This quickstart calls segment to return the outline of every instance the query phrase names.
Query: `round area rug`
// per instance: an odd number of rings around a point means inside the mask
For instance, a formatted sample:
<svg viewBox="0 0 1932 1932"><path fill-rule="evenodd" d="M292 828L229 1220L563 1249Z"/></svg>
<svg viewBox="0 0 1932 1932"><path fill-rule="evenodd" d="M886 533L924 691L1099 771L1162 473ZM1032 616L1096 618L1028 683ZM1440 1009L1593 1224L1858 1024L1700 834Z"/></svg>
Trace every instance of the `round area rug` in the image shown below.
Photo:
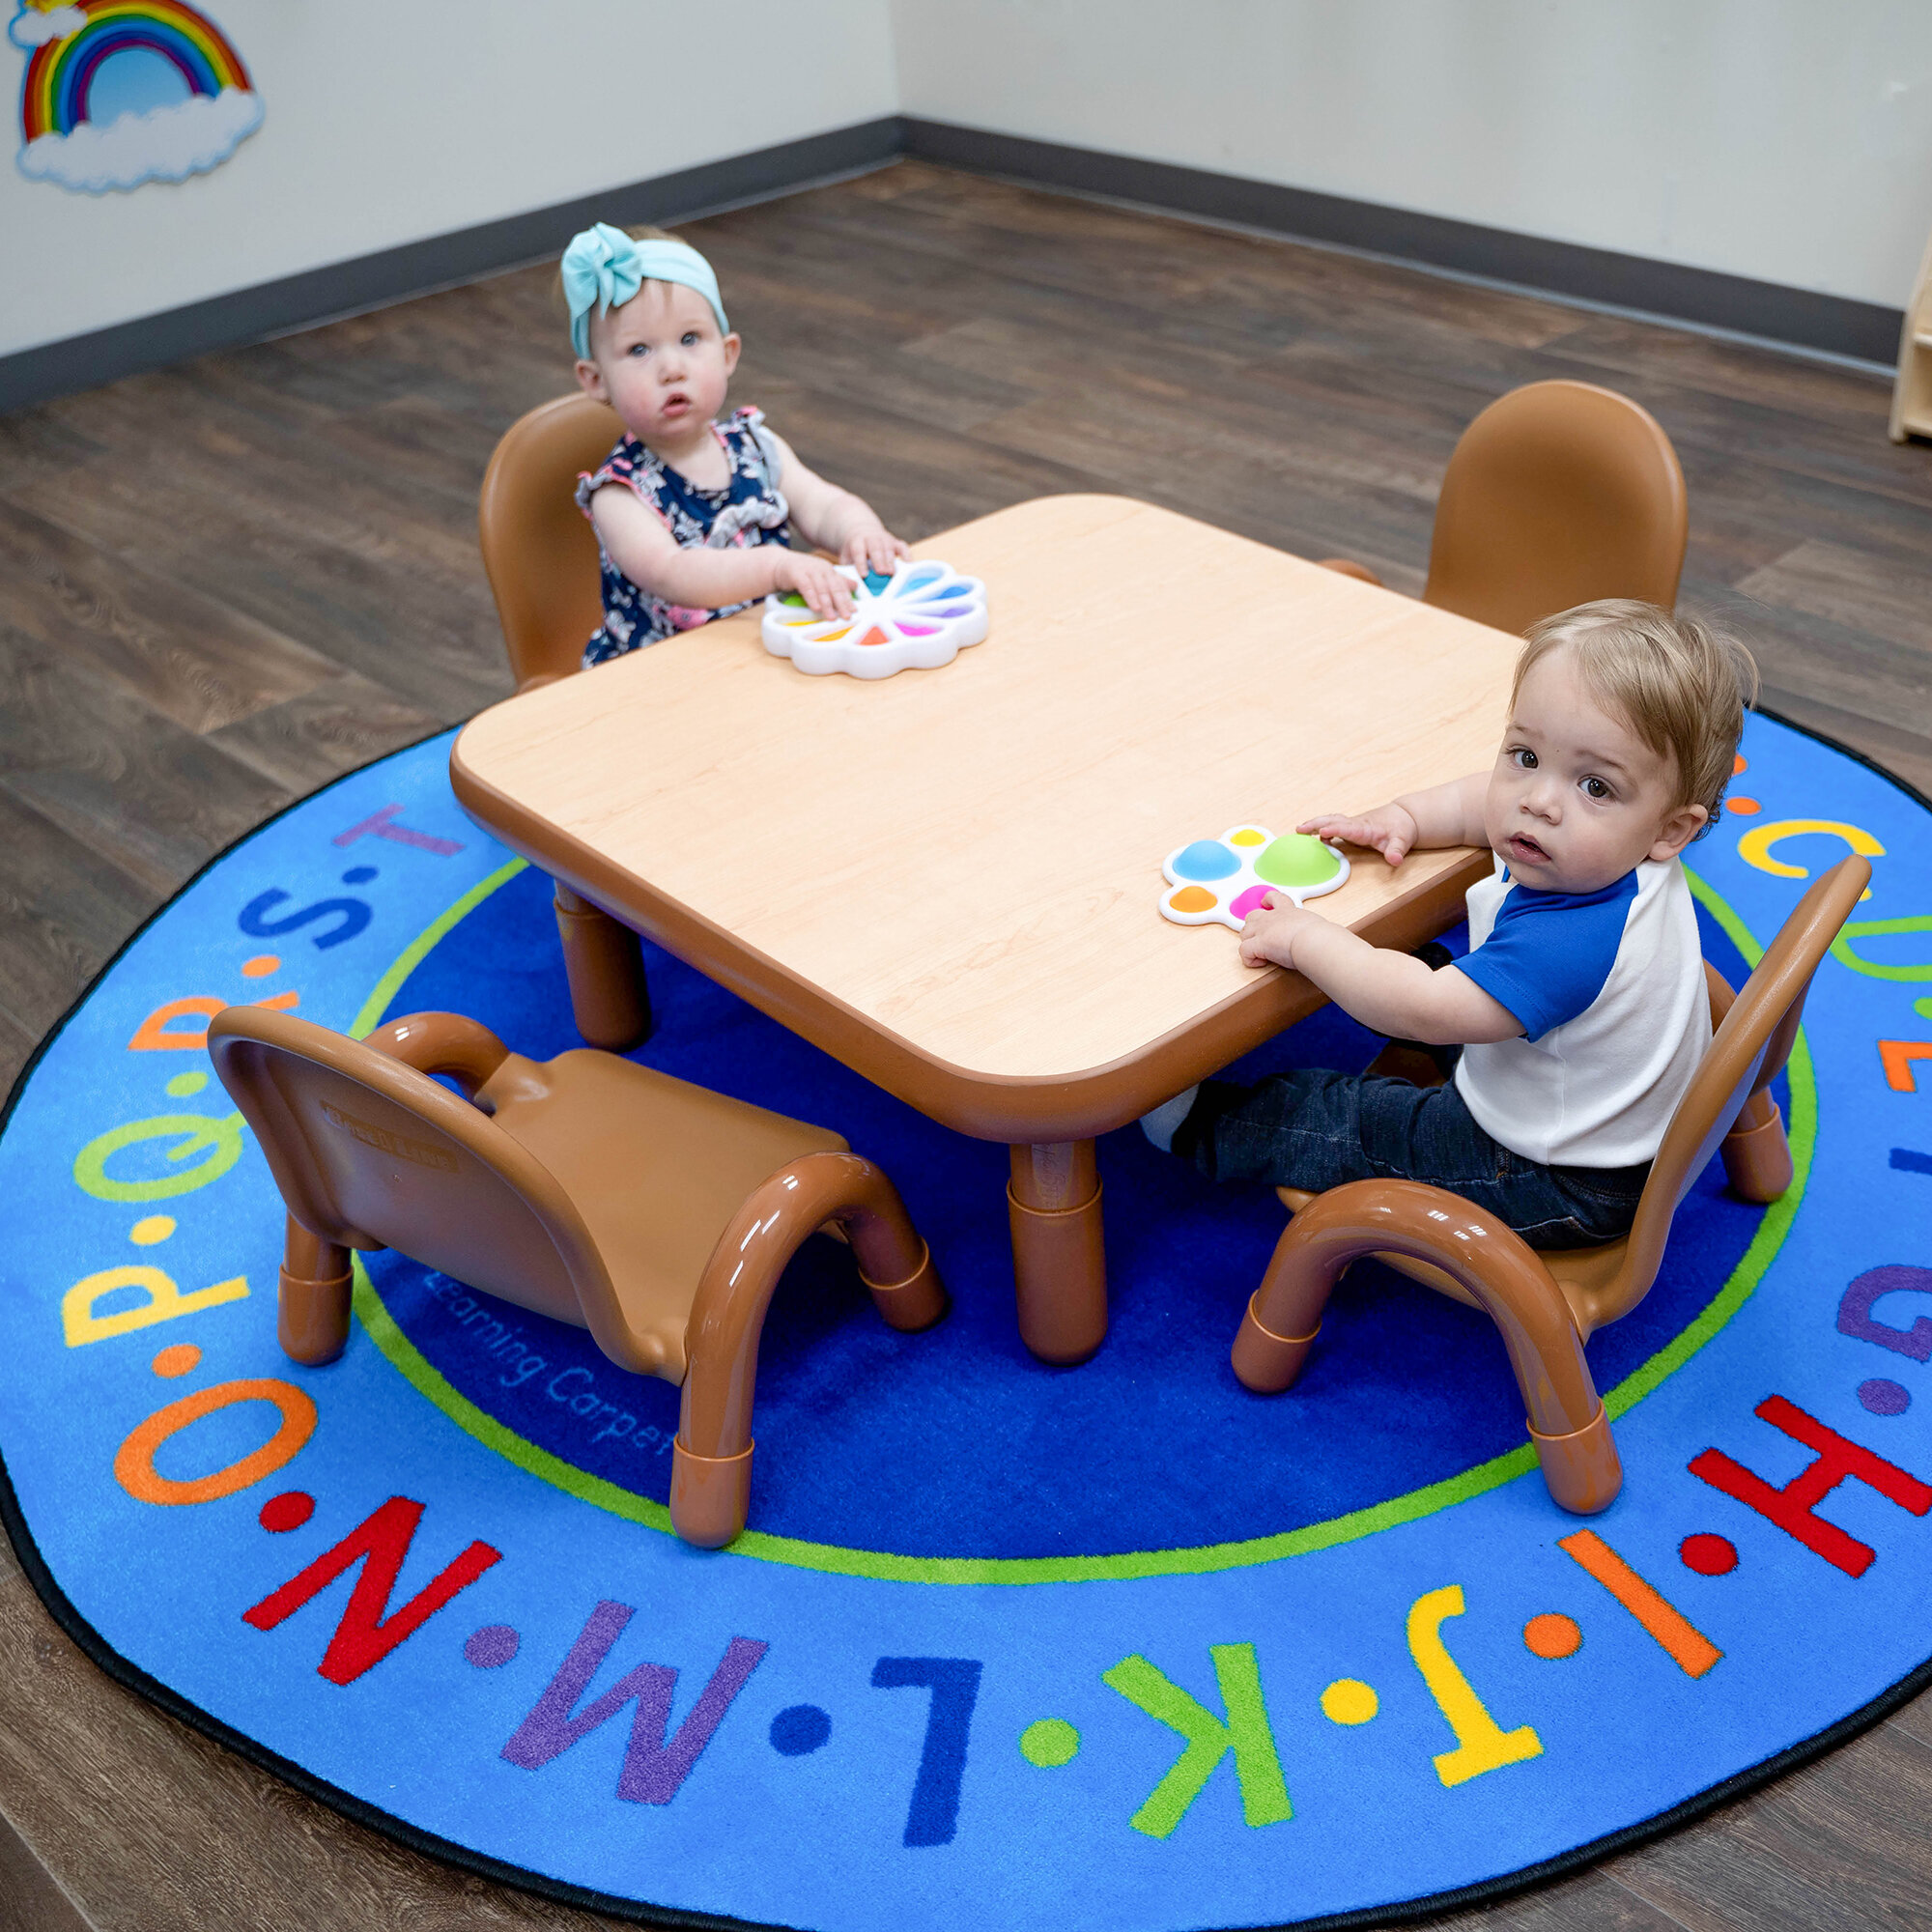
<svg viewBox="0 0 1932 1932"><path fill-rule="evenodd" d="M1097 1357L1070 1371L1037 1364L1017 1341L1001 1150L936 1127L668 956L646 948L658 1029L640 1061L842 1132L895 1179L954 1295L945 1323L911 1337L879 1323L842 1248L810 1242L779 1289L760 1361L752 1528L725 1553L684 1548L665 1509L677 1391L616 1370L581 1332L490 1299L389 1252L365 1258L347 1354L321 1371L283 1358L273 1335L280 1200L201 1050L208 1017L227 1002L262 1002L355 1034L412 1009L469 1012L538 1059L576 1046L545 879L483 837L452 802L441 737L342 780L228 851L130 942L22 1077L0 1139L0 1508L29 1574L64 1627L121 1680L347 1813L470 1868L631 1918L883 1932L914 1923L1141 1932L1394 1918L1481 1897L1654 1833L1851 1733L1932 1677L1932 829L1926 804L1841 751L1755 718L1730 810L1690 857L1708 956L1737 982L1817 870L1850 847L1873 857L1873 894L1819 973L1781 1098L1798 1179L1769 1210L1731 1198L1715 1164L1683 1204L1652 1295L1589 1345L1628 1472L1620 1500L1585 1523L1548 1502L1498 1339L1484 1318L1370 1264L1349 1275L1299 1386L1264 1400L1234 1382L1228 1346L1283 1221L1271 1194L1215 1189L1126 1129L1101 1141L1113 1324ZM1331 1009L1279 1038L1248 1065L1365 1065L1377 1042Z"/></svg>

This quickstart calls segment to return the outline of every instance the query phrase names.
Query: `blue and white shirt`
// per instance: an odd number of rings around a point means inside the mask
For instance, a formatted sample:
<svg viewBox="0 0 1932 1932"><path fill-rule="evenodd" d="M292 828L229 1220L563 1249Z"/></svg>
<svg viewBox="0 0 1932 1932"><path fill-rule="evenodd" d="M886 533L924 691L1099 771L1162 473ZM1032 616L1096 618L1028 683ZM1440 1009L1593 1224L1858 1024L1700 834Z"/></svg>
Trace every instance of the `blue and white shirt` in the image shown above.
<svg viewBox="0 0 1932 1932"><path fill-rule="evenodd" d="M1471 951L1457 966L1523 1025L1522 1037L1463 1048L1455 1082L1478 1125L1510 1151L1544 1165L1620 1168L1651 1161L1713 1036L1695 911L1680 861L1661 863L1646 861L1600 893L1570 895L1533 890L1512 882L1504 863L1467 893Z"/></svg>

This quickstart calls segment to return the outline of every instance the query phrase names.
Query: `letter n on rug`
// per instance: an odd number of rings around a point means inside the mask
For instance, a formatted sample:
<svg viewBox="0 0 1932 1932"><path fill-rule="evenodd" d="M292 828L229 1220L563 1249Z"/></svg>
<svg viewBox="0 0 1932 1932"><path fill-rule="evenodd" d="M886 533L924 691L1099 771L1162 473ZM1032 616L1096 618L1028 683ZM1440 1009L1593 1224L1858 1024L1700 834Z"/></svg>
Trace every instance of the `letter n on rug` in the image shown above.
<svg viewBox="0 0 1932 1932"><path fill-rule="evenodd" d="M501 1557L498 1549L475 1540L408 1602L391 1613L385 1613L425 1506L403 1496L391 1496L352 1532L287 1583L243 1613L245 1621L258 1630L271 1631L358 1561L365 1561L318 1671L331 1682L344 1687L365 1673Z"/></svg>
<svg viewBox="0 0 1932 1932"><path fill-rule="evenodd" d="M610 1600L599 1602L546 1690L502 1749L504 1760L536 1771L609 1720L634 1699L637 1706L616 1793L623 1801L658 1804L670 1804L768 1646L765 1642L734 1636L692 1710L668 1739L672 1692L678 1673L673 1667L648 1662L638 1665L579 1713L578 1702L634 1614L633 1607Z"/></svg>

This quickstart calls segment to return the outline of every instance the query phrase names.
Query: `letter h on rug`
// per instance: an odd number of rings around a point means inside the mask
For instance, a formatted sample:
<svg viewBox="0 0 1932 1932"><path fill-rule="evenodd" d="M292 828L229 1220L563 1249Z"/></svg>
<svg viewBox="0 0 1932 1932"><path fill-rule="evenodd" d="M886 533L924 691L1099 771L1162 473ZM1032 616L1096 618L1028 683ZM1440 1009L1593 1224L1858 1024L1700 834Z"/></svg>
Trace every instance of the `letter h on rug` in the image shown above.
<svg viewBox="0 0 1932 1932"><path fill-rule="evenodd" d="M769 1647L765 1642L734 1636L691 1711L668 1738L676 1668L648 1662L638 1665L580 1712L577 1705L635 1612L633 1607L609 1600L598 1603L551 1683L500 1752L503 1759L524 1769L538 1770L608 1721L635 1699L637 1707L615 1795L624 1801L663 1805L671 1803L743 1686Z"/></svg>
<svg viewBox="0 0 1932 1932"><path fill-rule="evenodd" d="M1872 1548L1812 1513L1827 1494L1847 1479L1856 1479L1909 1513L1922 1517L1932 1510L1932 1488L1865 1448L1837 1434L1782 1397L1771 1396L1757 1406L1755 1415L1818 1453L1813 1463L1779 1490L1714 1447L1704 1450L1689 1463L1689 1472L1762 1515L1823 1558L1855 1578L1861 1577L1876 1557Z"/></svg>

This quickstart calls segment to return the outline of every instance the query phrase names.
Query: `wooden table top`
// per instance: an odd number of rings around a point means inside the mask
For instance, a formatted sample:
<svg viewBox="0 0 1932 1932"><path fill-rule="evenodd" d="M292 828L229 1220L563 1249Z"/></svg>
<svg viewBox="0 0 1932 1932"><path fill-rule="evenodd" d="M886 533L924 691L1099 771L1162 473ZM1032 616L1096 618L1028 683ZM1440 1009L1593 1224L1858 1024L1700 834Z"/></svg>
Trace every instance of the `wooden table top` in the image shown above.
<svg viewBox="0 0 1932 1932"><path fill-rule="evenodd" d="M1518 639L1168 511L1112 496L1065 496L1015 505L915 547L988 582L992 633L947 667L875 681L806 676L761 647L755 612L720 622L484 711L458 738L451 778L472 815L536 862L929 1113L993 1138L1043 1138L1045 1094L1057 1094L1064 1124L1091 1101L1115 1125L1292 1018L1298 976L1243 968L1227 928L1175 926L1157 913L1166 852L1248 819L1282 833L1318 809L1361 809L1492 761ZM1314 908L1374 938L1412 943L1401 915L1460 893L1488 855L1418 853L1393 873L1376 853L1351 852L1351 880Z"/></svg>

